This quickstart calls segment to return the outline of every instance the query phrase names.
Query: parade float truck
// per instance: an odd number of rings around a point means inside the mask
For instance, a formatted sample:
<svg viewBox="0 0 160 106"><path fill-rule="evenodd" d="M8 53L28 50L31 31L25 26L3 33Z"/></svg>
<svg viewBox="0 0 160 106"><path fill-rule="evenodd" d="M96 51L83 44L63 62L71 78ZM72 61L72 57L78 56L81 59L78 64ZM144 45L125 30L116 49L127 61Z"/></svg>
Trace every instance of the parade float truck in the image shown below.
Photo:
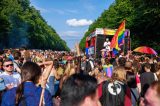
<svg viewBox="0 0 160 106"><path fill-rule="evenodd" d="M101 50L105 48L103 46L106 39L107 37L111 43L111 41L116 31L116 29L99 28L96 28L96 30L89 35L86 39L85 50L86 55L93 55L97 57L95 58L99 58L101 55ZM123 42L125 42L120 46L121 50L121 51L125 52L131 49L131 45L130 32L128 29L126 29L124 34L125 37Z"/></svg>

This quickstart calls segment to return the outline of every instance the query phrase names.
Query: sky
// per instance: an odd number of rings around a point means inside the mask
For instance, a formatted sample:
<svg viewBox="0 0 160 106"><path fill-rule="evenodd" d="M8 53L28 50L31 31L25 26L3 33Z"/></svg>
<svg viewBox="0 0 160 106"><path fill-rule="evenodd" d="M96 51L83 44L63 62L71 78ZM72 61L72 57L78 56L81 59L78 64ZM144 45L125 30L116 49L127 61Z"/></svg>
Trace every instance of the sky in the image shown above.
<svg viewBox="0 0 160 106"><path fill-rule="evenodd" d="M30 0L32 6L34 6L38 11L39 9L42 16L46 21L48 25L51 25L56 31L61 38L66 41L67 45L70 49L73 49L75 47L75 43L79 43L80 41L83 37L85 33L88 29L89 25L93 23L104 11L105 10L115 1L113 0Z"/></svg>

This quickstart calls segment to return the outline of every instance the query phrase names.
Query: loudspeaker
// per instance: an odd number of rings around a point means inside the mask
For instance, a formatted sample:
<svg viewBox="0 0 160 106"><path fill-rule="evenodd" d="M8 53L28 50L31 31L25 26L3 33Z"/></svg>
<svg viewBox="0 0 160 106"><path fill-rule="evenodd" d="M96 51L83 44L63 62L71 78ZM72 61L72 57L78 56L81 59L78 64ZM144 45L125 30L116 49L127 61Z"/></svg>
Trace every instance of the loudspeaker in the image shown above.
<svg viewBox="0 0 160 106"><path fill-rule="evenodd" d="M130 39L127 35L124 40L124 54L127 54L127 51L130 50Z"/></svg>
<svg viewBox="0 0 160 106"><path fill-rule="evenodd" d="M106 37L107 36L103 35L98 34L96 38L95 52L96 58L99 58L101 55L101 50L104 49L103 45L106 39Z"/></svg>

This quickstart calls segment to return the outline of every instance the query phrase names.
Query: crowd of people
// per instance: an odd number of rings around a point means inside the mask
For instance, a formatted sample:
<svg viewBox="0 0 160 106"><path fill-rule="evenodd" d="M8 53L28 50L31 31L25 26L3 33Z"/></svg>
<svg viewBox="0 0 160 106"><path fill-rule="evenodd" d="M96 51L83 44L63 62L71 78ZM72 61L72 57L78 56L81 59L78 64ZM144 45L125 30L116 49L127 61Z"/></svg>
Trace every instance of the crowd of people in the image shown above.
<svg viewBox="0 0 160 106"><path fill-rule="evenodd" d="M121 53L113 58L106 56L101 56L101 58L96 58L93 56L81 55L78 46L76 53L63 51L41 50L29 50L25 48L15 49L8 49L0 51L0 102L1 106L25 106L23 105L32 106L94 106L158 106L160 105L160 57L151 55L145 55L133 54L130 50L127 54Z"/></svg>

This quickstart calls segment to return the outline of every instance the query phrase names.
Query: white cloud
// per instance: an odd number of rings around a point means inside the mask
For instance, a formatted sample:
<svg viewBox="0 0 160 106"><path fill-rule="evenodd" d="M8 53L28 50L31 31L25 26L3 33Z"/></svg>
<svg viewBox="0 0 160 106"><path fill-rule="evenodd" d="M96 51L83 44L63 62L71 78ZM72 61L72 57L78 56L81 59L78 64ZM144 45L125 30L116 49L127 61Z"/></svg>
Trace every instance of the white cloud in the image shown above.
<svg viewBox="0 0 160 106"><path fill-rule="evenodd" d="M94 22L92 20L82 19L79 20L75 19L70 19L65 22L70 26L77 27L82 26L86 26L92 24Z"/></svg>
<svg viewBox="0 0 160 106"><path fill-rule="evenodd" d="M76 31L65 31L67 32L62 32L60 35L64 37L64 36L67 37L67 36L70 37L76 37L81 35L82 34Z"/></svg>

